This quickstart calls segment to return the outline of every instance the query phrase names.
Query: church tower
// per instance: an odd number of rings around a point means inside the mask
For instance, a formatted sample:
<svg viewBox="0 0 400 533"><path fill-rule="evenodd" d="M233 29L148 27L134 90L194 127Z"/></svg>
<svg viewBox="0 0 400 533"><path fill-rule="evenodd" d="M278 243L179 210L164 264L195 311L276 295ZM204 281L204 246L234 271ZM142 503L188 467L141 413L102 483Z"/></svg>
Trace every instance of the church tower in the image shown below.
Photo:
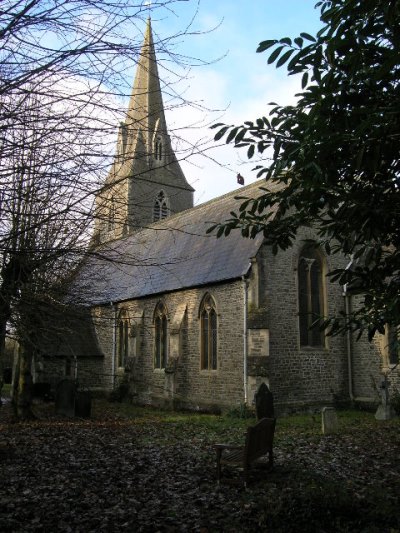
<svg viewBox="0 0 400 533"><path fill-rule="evenodd" d="M132 92L125 121L120 124L117 145L117 150L112 167L103 187L96 197L96 211L95 242L102 243L119 238L170 215L193 207L193 188L188 184L173 150L167 129L150 19L149 17L138 64Z"/></svg>

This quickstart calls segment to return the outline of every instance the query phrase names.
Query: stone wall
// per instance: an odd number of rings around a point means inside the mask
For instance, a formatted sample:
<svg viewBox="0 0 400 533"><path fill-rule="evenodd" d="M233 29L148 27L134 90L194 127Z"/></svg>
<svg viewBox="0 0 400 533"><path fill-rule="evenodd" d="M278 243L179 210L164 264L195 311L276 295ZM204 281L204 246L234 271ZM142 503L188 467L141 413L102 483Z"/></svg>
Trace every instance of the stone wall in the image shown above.
<svg viewBox="0 0 400 533"><path fill-rule="evenodd" d="M193 408L215 408L219 406L228 406L243 402L244 398L243 369L243 311L244 283L239 281L209 287L194 289L119 304L116 313L122 308L127 310L132 324L135 322L137 334L135 353L130 348L130 358L126 370L115 368L116 374L129 380L132 398L141 403L182 405ZM207 292L214 298L218 317L218 361L217 370L200 370L200 325L199 310L202 300ZM160 299L165 303L168 313L170 358L166 370L154 369L154 333L153 316L155 308ZM100 327L100 321L97 330L100 346L107 360L111 362L114 352L112 327ZM110 309L99 307L95 314L102 317L104 325L106 315L110 316Z"/></svg>
<svg viewBox="0 0 400 533"><path fill-rule="evenodd" d="M262 247L252 262L252 270L247 283L241 280L181 291L97 308L93 313L100 347L105 357L101 366L102 384L110 389L122 381L128 382L131 398L140 403L188 407L196 409L211 408L225 408L240 404L246 399L251 404L257 389L262 382L267 383L274 395L277 413L312 406L317 406L350 401L351 391L354 400L363 403L376 403L378 398L374 384L381 381L382 357L376 343L369 343L364 337L357 342L351 338L351 388L349 384L348 340L346 336L326 337L324 345L320 347L300 346L298 311L297 265L304 239L313 239L313 233L308 230L303 232L293 248L274 256L268 247ZM207 292L214 298L218 316L218 370L202 370L200 366L200 324L199 311L202 300ZM154 369L154 310L161 299L168 310L169 340L169 359L166 369ZM129 356L125 368L117 368L114 323L122 308L126 310L130 323ZM331 315L344 310L344 300L340 286L326 281L324 289L325 313ZM246 290L248 299L246 339L248 378L246 392L244 385L244 305ZM325 258L325 272L346 264L345 260L333 256ZM391 382L396 383L396 373Z"/></svg>
<svg viewBox="0 0 400 533"><path fill-rule="evenodd" d="M264 248L261 253L267 270L263 287L268 315L267 326L269 330L270 346L270 357L268 381L275 398L275 405L285 410L305 405L328 404L347 397L347 355L345 337L326 337L324 346L318 347L300 346L298 296L298 278L297 269L299 257L305 240L314 238L313 232L305 230L292 248L286 251L280 251L275 257L269 248ZM344 304L340 288L328 282L324 286L325 314L332 314L342 309ZM346 263L335 257L325 257L325 272Z"/></svg>

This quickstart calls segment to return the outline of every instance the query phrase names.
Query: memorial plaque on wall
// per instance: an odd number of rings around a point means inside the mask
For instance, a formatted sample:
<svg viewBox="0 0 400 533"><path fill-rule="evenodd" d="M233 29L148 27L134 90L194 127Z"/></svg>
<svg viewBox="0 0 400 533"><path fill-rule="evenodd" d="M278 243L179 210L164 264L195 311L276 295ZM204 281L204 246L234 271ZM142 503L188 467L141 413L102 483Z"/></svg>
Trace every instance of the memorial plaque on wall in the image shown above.
<svg viewBox="0 0 400 533"><path fill-rule="evenodd" d="M269 329L248 329L248 356L269 356Z"/></svg>

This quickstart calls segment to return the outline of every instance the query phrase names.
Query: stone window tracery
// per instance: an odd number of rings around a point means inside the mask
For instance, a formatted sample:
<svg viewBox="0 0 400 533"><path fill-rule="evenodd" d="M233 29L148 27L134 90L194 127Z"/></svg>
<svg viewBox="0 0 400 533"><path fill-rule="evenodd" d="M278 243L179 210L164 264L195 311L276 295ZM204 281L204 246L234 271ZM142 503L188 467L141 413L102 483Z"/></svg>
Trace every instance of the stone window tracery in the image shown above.
<svg viewBox="0 0 400 533"><path fill-rule="evenodd" d="M324 332L320 330L318 326L313 324L324 315L324 298L323 275L323 262L319 251L314 246L306 245L301 252L298 265L298 293L299 315L300 346L323 346L325 342Z"/></svg>
<svg viewBox="0 0 400 533"><path fill-rule="evenodd" d="M155 200L153 208L153 221L155 222L165 218L168 216L168 204L166 196L164 192L165 191L160 191Z"/></svg>
<svg viewBox="0 0 400 533"><path fill-rule="evenodd" d="M166 306L161 302L159 302L155 310L154 317L154 369L164 369L166 366L168 358L168 316Z"/></svg>
<svg viewBox="0 0 400 533"><path fill-rule="evenodd" d="M118 367L123 368L125 367L127 360L129 356L129 318L125 310L122 310L118 318L117 327L117 363Z"/></svg>
<svg viewBox="0 0 400 533"><path fill-rule="evenodd" d="M156 160L161 161L162 161L163 157L163 145L160 137L157 137L155 141L154 150L154 156Z"/></svg>
<svg viewBox="0 0 400 533"><path fill-rule="evenodd" d="M217 370L217 350L218 346L217 329L217 314L214 300L208 293L203 300L200 309L200 324L201 346L201 370Z"/></svg>

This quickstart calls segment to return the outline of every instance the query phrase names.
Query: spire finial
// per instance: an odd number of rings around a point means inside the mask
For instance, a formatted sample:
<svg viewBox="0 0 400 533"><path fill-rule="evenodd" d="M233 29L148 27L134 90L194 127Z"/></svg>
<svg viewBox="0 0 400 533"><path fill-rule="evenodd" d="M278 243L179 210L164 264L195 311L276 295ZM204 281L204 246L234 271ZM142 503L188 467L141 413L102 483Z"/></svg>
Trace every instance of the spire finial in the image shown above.
<svg viewBox="0 0 400 533"><path fill-rule="evenodd" d="M148 11L148 17L150 20L151 6L152 2L151 0L147 0L145 3L146 7L147 5Z"/></svg>

